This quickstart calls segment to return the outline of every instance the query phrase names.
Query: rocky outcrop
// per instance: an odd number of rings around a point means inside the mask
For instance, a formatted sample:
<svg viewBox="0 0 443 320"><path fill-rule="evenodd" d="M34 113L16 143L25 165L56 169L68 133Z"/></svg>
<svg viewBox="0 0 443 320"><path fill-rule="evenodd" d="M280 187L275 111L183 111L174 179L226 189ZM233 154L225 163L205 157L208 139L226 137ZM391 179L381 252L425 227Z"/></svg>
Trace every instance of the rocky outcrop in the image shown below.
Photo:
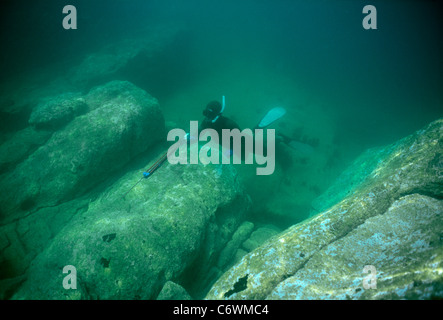
<svg viewBox="0 0 443 320"><path fill-rule="evenodd" d="M97 92L118 91L118 95L110 94L101 99L99 105L92 104L91 111L85 114L74 118L60 130L53 133L51 137L41 146L15 167L13 171L7 173L0 178L0 186L11 191L2 195L0 199L1 211L0 217L3 224L30 214L41 208L54 206L77 197L106 179L106 177L114 173L134 157L146 150L160 140L164 134L164 120L157 101L144 91L127 82L116 81L93 90L86 96L84 100L94 100L94 96ZM57 104L47 104L52 107Z"/></svg>
<svg viewBox="0 0 443 320"><path fill-rule="evenodd" d="M8 148L19 144L22 136L27 137L33 133L41 133L41 139L23 141L29 146L14 158L5 158L4 164L14 168L0 177L0 184L11 191L1 196L0 257L0 299L147 299L201 296L220 272L213 273L211 268L222 258L228 264L233 254L221 254L242 222L251 202L241 187L234 166L208 165L164 165L148 180L140 180L142 170L152 164L166 148L158 143L165 135L164 120L156 99L127 81L114 81L91 89L87 95L63 94L49 96L34 111L30 127L14 135ZM75 266L78 277L76 291L63 288L63 268L68 265ZM74 111L76 103L82 104L81 112ZM130 189L137 181L141 182L135 188Z"/></svg>
<svg viewBox="0 0 443 320"><path fill-rule="evenodd" d="M15 166L23 161L38 148L46 143L46 142L52 134L52 131L42 130L35 130L35 128L29 127L19 131L18 131L9 138L4 143L0 144L0 174L2 174L13 170Z"/></svg>
<svg viewBox="0 0 443 320"><path fill-rule="evenodd" d="M363 176L352 180L354 185L345 189L327 209L308 220L293 226L248 254L220 278L207 294L206 299L396 299L400 298L423 299L443 297L443 279L442 268L443 244L441 231L443 227L442 203L443 193L443 120L437 120L423 129L387 147L373 150L363 156L365 160L357 159L356 163L369 163L359 172ZM366 286L364 281L368 275L376 279L376 289ZM369 266L375 273L370 275L364 266Z"/></svg>
<svg viewBox="0 0 443 320"><path fill-rule="evenodd" d="M57 129L67 124L77 116L86 113L88 109L88 107L80 93L65 93L59 95L48 97L38 104L33 110L30 116L29 123L39 129L46 129L50 130Z"/></svg>
<svg viewBox="0 0 443 320"><path fill-rule="evenodd" d="M75 215L58 233L47 248L33 262L27 274L27 280L12 298L21 299L155 299L166 283L171 281L181 285L194 273L204 275L239 225L249 205L249 200L244 194L237 180L233 166L197 165L165 165L150 178L141 182L124 197L123 196L140 177L140 169L128 173L103 192L98 199L89 204L88 209ZM65 275L61 272L66 265L75 266L77 273L77 290L67 290L61 285Z"/></svg>
<svg viewBox="0 0 443 320"><path fill-rule="evenodd" d="M191 298L184 288L177 284L171 281L167 281L169 282L166 282L162 289L157 298L157 300L191 300Z"/></svg>
<svg viewBox="0 0 443 320"><path fill-rule="evenodd" d="M385 213L370 218L342 238L331 243L320 250L299 270L291 277L277 285L267 297L269 299L431 299L443 296L442 268L443 264L442 234L443 226L443 201L419 194L413 194L402 197L393 203Z"/></svg>
<svg viewBox="0 0 443 320"><path fill-rule="evenodd" d="M93 89L86 95L81 97L63 94L46 97L46 104L41 107L62 111L53 115L54 119L63 114L63 105L69 107L73 99L88 106L83 115L74 114L64 119L65 123L60 128L48 127L30 126L13 134L0 148L0 182L3 192L0 197L1 208L0 239L0 297L8 297L25 278L24 274L35 257L42 252L58 232L76 215L88 209L89 202L97 196L98 192L92 190L106 180L111 181L121 174L120 170L138 155L152 148L164 135L164 126L163 117L156 100L142 90L128 82L114 81ZM41 113L43 119L50 119L51 113Z"/></svg>

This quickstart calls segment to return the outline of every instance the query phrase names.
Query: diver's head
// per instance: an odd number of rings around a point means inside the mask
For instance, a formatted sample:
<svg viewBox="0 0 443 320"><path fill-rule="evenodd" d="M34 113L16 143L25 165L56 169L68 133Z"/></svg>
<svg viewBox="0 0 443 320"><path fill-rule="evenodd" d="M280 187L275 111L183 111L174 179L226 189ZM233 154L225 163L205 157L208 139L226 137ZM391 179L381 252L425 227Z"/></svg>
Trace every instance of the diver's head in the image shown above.
<svg viewBox="0 0 443 320"><path fill-rule="evenodd" d="M217 120L222 113L223 112L222 107L222 105L217 101L212 101L208 103L204 111L203 110L203 114L209 121L214 122Z"/></svg>

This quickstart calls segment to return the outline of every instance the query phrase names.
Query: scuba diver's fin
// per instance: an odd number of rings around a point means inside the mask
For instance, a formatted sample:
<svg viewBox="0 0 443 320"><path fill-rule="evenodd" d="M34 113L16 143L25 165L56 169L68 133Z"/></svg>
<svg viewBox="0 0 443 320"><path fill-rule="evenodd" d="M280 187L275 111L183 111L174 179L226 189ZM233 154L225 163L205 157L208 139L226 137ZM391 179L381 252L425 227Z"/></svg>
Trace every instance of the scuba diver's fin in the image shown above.
<svg viewBox="0 0 443 320"><path fill-rule="evenodd" d="M314 147L309 144L300 142L293 139L279 132L279 136L283 138L283 142L288 146L294 150L296 151L299 156L311 156L314 152L315 151Z"/></svg>
<svg viewBox="0 0 443 320"><path fill-rule="evenodd" d="M293 140L291 140L287 145L296 151L297 151L298 155L303 156L310 156L314 153L314 149L311 145L297 141Z"/></svg>
<svg viewBox="0 0 443 320"><path fill-rule="evenodd" d="M262 129L268 126L285 115L286 114L286 110L284 108L280 107L275 107L268 111L266 115L262 118L260 122L256 127L257 128Z"/></svg>

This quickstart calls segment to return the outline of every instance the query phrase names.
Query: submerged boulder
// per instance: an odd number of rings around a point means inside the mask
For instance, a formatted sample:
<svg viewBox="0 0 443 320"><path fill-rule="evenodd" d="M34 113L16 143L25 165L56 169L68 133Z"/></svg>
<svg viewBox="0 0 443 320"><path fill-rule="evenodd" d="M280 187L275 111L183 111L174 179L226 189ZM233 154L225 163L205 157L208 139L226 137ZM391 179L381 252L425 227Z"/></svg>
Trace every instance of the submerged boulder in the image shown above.
<svg viewBox="0 0 443 320"><path fill-rule="evenodd" d="M101 91L105 91L110 87L114 92L118 87L120 94L108 99L101 99L99 104L91 111L74 119L62 129L53 133L46 143L32 153L12 171L0 177L0 186L10 191L1 195L0 200L1 211L0 216L1 223L5 223L27 215L43 207L53 206L78 196L104 180L111 174L115 172L135 156L146 150L160 140L164 133L164 120L156 99L152 97L144 91L125 81L114 81L101 87ZM91 99L98 90L92 90L86 98Z"/></svg>
<svg viewBox="0 0 443 320"><path fill-rule="evenodd" d="M440 271L443 266L443 246L441 238L443 227L443 201L419 194L412 194L400 198L391 205L385 213L369 218L344 237L329 244L314 254L304 266L291 277L277 285L267 297L269 299L420 299L441 298L443 294L443 276Z"/></svg>
<svg viewBox="0 0 443 320"><path fill-rule="evenodd" d="M281 230L276 227L271 225L266 225L268 226L264 226L257 228L243 244L243 248L248 251L248 252L253 250L257 247L264 243L267 240L273 236L279 233Z"/></svg>
<svg viewBox="0 0 443 320"><path fill-rule="evenodd" d="M13 170L17 164L21 163L25 159L48 140L52 133L52 132L44 130L36 130L30 126L25 129L18 131L3 143L0 144L0 174Z"/></svg>
<svg viewBox="0 0 443 320"><path fill-rule="evenodd" d="M132 171L121 178L105 191L82 213L75 215L54 238L46 249L33 262L27 274L27 280L12 298L19 299L155 299L163 287L161 298L172 296L166 293L165 285L170 281L187 289L186 281L193 272L200 274L207 272L211 263L201 263L216 261L218 254L238 227L249 204L249 198L243 193L233 166L197 165L174 165L165 164L147 180L143 180L124 197L123 196L140 177L140 170ZM68 265L75 266L77 277L77 290L65 289L62 284L64 279L63 268ZM182 297L185 290L180 290Z"/></svg>
<svg viewBox="0 0 443 320"><path fill-rule="evenodd" d="M442 204L443 192L443 120L438 120L396 143L372 153L373 159L367 154L363 156L369 164L362 171L367 170L365 176L354 180L357 184L336 197L337 202L329 203L328 209L309 219L293 226L251 252L222 276L209 291L206 299L395 299L400 298L423 299L443 297L443 276L441 272L443 265L443 244L442 240L443 218ZM375 278L377 290L367 286L364 282L367 276ZM364 266L372 266L373 274L368 274Z"/></svg>
<svg viewBox="0 0 443 320"><path fill-rule="evenodd" d="M166 282L157 298L157 300L191 300L191 298L184 288L177 284L171 281L167 281L169 282Z"/></svg>
<svg viewBox="0 0 443 320"><path fill-rule="evenodd" d="M80 93L64 93L62 94L46 98L38 104L33 110L30 116L29 123L39 129L45 129L50 130L57 129L65 125L79 115L86 113L88 108L86 103Z"/></svg>
<svg viewBox="0 0 443 320"><path fill-rule="evenodd" d="M30 215L13 222L0 226L0 299L9 299L22 282L26 279L26 272L37 255L44 251L44 250L54 237L75 215L87 210L91 197L85 196L53 207L42 208Z"/></svg>

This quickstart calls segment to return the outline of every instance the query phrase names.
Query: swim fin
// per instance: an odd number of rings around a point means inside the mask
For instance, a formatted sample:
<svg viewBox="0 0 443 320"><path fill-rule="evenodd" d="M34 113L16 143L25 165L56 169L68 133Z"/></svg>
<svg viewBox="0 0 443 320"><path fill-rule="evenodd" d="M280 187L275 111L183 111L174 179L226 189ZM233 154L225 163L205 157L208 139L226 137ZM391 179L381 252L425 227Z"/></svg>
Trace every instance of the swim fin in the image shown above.
<svg viewBox="0 0 443 320"><path fill-rule="evenodd" d="M309 144L300 142L293 139L279 132L279 136L283 138L283 142L291 148L295 150L299 156L304 156L308 157L312 155L315 151L314 147Z"/></svg>
<svg viewBox="0 0 443 320"><path fill-rule="evenodd" d="M286 110L284 108L280 107L275 107L268 111L266 115L262 118L260 122L256 127L256 128L260 128L262 129L268 126L285 115L286 114Z"/></svg>
<svg viewBox="0 0 443 320"><path fill-rule="evenodd" d="M314 149L311 145L304 143L299 142L294 140L291 140L288 144L290 147L296 151L297 151L298 155L303 156L310 156L314 153Z"/></svg>

